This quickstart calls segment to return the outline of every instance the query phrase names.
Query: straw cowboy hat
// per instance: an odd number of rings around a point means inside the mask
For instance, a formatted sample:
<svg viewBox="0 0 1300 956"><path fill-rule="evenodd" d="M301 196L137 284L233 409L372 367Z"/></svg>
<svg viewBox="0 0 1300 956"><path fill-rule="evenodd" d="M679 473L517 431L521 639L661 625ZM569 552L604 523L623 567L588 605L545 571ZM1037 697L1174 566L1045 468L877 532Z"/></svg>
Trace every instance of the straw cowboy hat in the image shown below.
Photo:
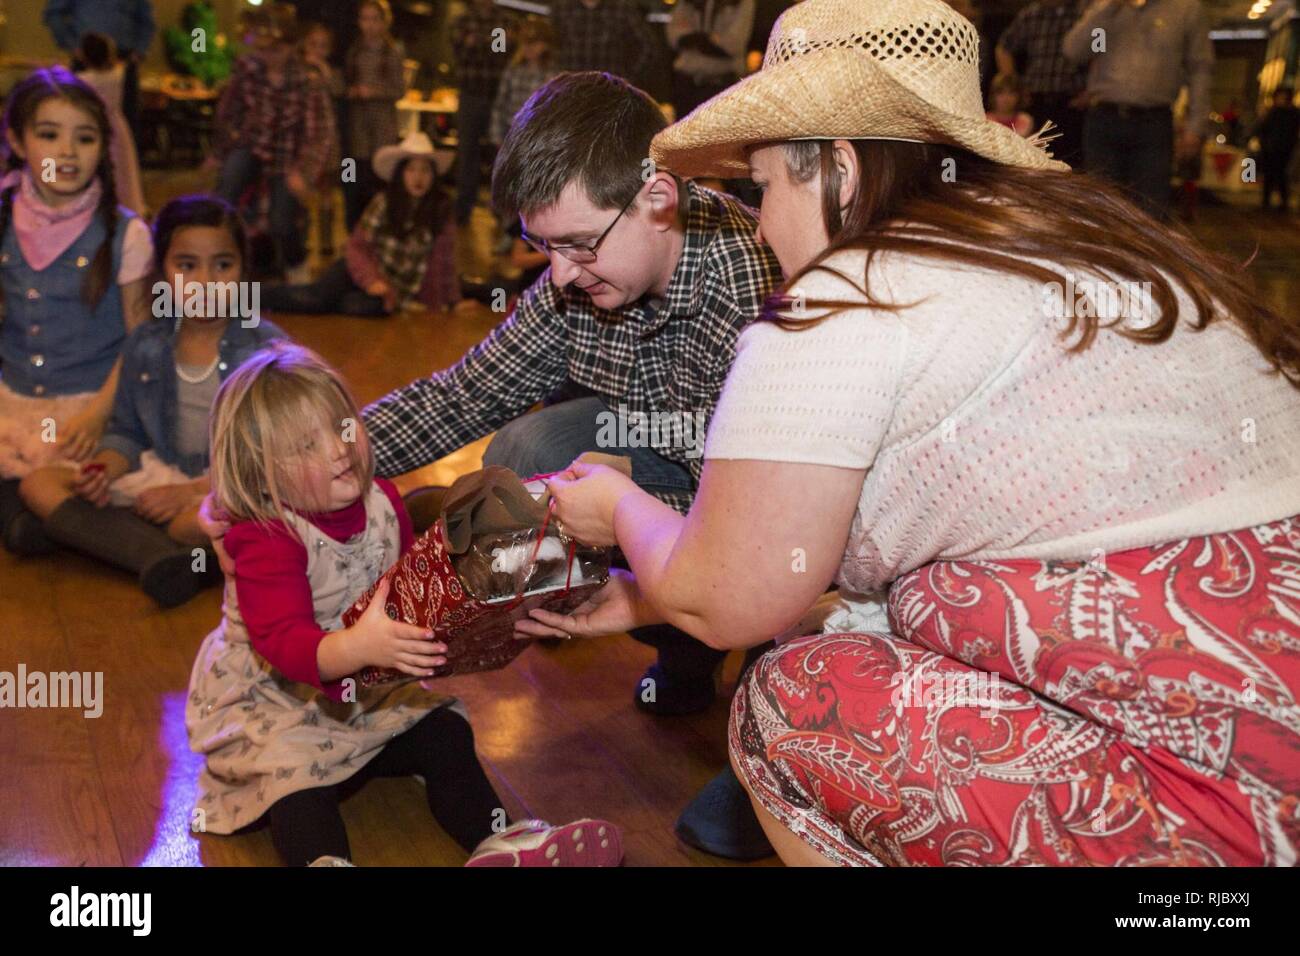
<svg viewBox="0 0 1300 956"><path fill-rule="evenodd" d="M957 145L999 163L1038 169L1069 170L1043 148L1045 128L1029 140L985 117L979 77L978 36L972 24L941 0L805 0L784 12L774 27L761 69L708 101L654 138L649 152L655 164L685 177L732 177L749 175L745 148L756 143L812 139L889 139Z"/></svg>
<svg viewBox="0 0 1300 956"><path fill-rule="evenodd" d="M384 181L390 180L399 163L410 157L421 156L433 161L437 175L441 176L446 174L454 159L454 151L436 149L427 135L420 130L409 135L398 144L382 147L375 152L373 159L373 167L377 175Z"/></svg>

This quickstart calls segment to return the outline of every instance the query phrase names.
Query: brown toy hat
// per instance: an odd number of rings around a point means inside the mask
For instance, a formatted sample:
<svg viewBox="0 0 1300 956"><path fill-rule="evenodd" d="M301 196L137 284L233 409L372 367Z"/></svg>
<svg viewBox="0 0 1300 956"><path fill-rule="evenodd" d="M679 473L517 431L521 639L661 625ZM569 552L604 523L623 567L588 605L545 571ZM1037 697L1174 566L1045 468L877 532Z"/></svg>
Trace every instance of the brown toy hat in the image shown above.
<svg viewBox="0 0 1300 956"><path fill-rule="evenodd" d="M748 175L746 148L764 142L836 139L888 139L958 145L996 162L1036 169L1069 170L1068 164L1052 159L1044 147L1046 127L1030 139L985 118L979 78L978 35L972 24L941 0L805 0L784 12L773 29L761 69L706 102L654 138L649 152L654 163L685 177L735 177Z"/></svg>

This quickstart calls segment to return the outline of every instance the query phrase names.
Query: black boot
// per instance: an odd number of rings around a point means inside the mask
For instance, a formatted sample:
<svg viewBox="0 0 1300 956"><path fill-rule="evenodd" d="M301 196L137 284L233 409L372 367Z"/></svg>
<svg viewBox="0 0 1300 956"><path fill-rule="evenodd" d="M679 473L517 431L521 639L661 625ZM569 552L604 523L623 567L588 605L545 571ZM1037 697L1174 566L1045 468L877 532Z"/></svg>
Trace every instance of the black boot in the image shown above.
<svg viewBox="0 0 1300 956"><path fill-rule="evenodd" d="M77 496L62 503L45 521L45 531L54 541L111 565L136 574L143 591L165 608L180 606L198 593L213 579L209 569L216 564L215 556L208 552L202 572L194 570L192 549L175 541L163 530L125 508L110 506L99 508Z"/></svg>
<svg viewBox="0 0 1300 956"><path fill-rule="evenodd" d="M20 479L0 479L0 535L7 550L18 556L35 556L51 554L58 550L58 545L45 534L41 520L25 506L19 494Z"/></svg>

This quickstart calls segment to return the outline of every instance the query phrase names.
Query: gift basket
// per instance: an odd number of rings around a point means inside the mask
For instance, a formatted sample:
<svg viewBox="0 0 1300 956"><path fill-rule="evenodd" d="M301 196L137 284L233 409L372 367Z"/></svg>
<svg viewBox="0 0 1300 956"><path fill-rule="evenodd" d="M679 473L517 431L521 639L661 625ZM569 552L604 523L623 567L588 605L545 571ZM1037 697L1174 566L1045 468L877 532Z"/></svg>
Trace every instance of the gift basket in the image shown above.
<svg viewBox="0 0 1300 956"><path fill-rule="evenodd" d="M546 497L545 474L524 481L508 469L493 465L458 479L446 492L439 518L385 574L390 584L385 610L390 618L433 630L434 639L447 645L446 663L435 669L433 677L497 669L511 662L532 641L514 636L514 623L538 607L565 614L583 603L608 580L611 549L587 547L563 533L553 515L553 502ZM361 687L414 678L398 670L369 667L357 676ZM343 624L350 627L362 616L378 587L378 581L342 615ZM600 455L600 461L630 474L629 459Z"/></svg>

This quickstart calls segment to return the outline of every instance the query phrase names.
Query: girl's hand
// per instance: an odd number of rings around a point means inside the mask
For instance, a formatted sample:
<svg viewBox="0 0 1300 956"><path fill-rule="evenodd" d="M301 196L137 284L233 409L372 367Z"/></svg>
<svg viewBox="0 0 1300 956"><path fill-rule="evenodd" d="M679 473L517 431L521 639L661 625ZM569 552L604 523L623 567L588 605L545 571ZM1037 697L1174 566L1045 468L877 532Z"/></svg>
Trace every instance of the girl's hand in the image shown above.
<svg viewBox="0 0 1300 956"><path fill-rule="evenodd" d="M210 540L211 546L217 555L220 567L225 575L232 576L235 572L234 562L225 550L222 539L231 526L230 514L218 507L212 494L208 493L203 498L197 514L197 523Z"/></svg>
<svg viewBox="0 0 1300 956"><path fill-rule="evenodd" d="M69 418L57 438L56 446L61 454L76 461L82 461L88 458L96 449L106 423L105 417L92 409L87 409Z"/></svg>
<svg viewBox="0 0 1300 956"><path fill-rule="evenodd" d="M632 479L608 466L575 461L570 467L547 482L548 491L556 500L556 516L562 524L565 533L588 545L599 547L610 547L617 544L614 528L614 515L617 504L628 493L642 493Z"/></svg>
<svg viewBox="0 0 1300 956"><path fill-rule="evenodd" d="M530 612L531 619L523 618L515 623L516 638L537 637L592 637L625 632L640 625L653 622L656 616L641 597L635 578L631 573L620 569L611 569L609 582L589 599L569 614L560 614L538 608Z"/></svg>
<svg viewBox="0 0 1300 956"><path fill-rule="evenodd" d="M111 483L105 468L98 468L87 471L85 466L92 463L86 463L81 466L75 474L72 480L71 487L73 493L100 508L105 507L110 500L109 487Z"/></svg>
<svg viewBox="0 0 1300 956"><path fill-rule="evenodd" d="M432 642L432 632L424 628L389 619L384 609L390 586L386 577L380 583L366 610L355 624L345 630L354 644L360 665L396 669L411 676L424 677L431 676L434 668L446 663L446 644Z"/></svg>
<svg viewBox="0 0 1300 956"><path fill-rule="evenodd" d="M192 483L187 483L159 486L146 489L139 494L133 506L133 512L155 524L165 524L195 503L197 497Z"/></svg>

